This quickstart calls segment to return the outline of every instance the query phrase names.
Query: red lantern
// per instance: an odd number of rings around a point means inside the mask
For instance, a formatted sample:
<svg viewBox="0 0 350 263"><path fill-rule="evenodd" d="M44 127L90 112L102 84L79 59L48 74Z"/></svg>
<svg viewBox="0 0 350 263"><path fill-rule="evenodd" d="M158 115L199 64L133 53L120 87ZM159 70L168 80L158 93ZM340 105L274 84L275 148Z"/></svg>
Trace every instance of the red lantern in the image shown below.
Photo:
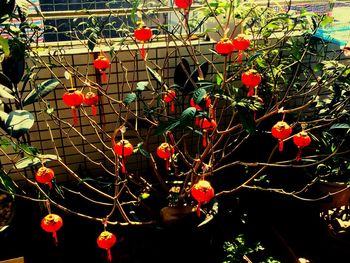
<svg viewBox="0 0 350 263"><path fill-rule="evenodd" d="M220 40L220 41L216 43L215 49L217 53L221 55L226 56L230 55L234 50L235 47L233 43L229 38L225 37Z"/></svg>
<svg viewBox="0 0 350 263"><path fill-rule="evenodd" d="M97 94L91 91L90 91L86 93L84 97L84 102L87 106L91 106L91 111L93 116L96 116L96 106L98 103L98 99L99 99Z"/></svg>
<svg viewBox="0 0 350 263"><path fill-rule="evenodd" d="M101 248L107 250L108 258L108 259L111 263L112 260L112 257L110 249L115 244L117 240L116 236L112 233L107 231L104 231L98 236L97 241L97 246Z"/></svg>
<svg viewBox="0 0 350 263"><path fill-rule="evenodd" d="M233 44L236 50L237 48L238 52L238 62L241 63L242 63L243 51L249 48L250 44L250 40L246 38L246 35L244 34L238 34L233 40Z"/></svg>
<svg viewBox="0 0 350 263"><path fill-rule="evenodd" d="M52 235L55 240L55 243L57 247L58 242L56 230L57 232L63 225L63 221L61 217L55 214L52 214L50 213L43 218L41 222L41 227L44 231L52 233Z"/></svg>
<svg viewBox="0 0 350 263"><path fill-rule="evenodd" d="M73 115L74 123L74 125L77 125L78 121L76 109L76 107L78 107L83 103L84 97L83 93L79 90L73 89L69 89L68 92L65 92L62 98L65 105L71 107Z"/></svg>
<svg viewBox="0 0 350 263"><path fill-rule="evenodd" d="M140 41L142 43L141 54L143 60L147 59L146 58L146 54L144 46L144 43L149 41L152 38L153 34L152 30L148 27L147 26L143 26L138 28L134 31L134 36L136 40Z"/></svg>
<svg viewBox="0 0 350 263"><path fill-rule="evenodd" d="M197 215L200 216L200 207L202 203L206 203L210 201L214 196L214 190L208 181L204 180L200 180L200 181L192 186L191 190L191 194L194 199L198 202L197 211Z"/></svg>
<svg viewBox="0 0 350 263"><path fill-rule="evenodd" d="M198 126L203 130L203 143L202 141L203 147L206 147L207 145L207 132L209 131L213 131L217 126L217 125L216 121L212 119L210 120L209 120L206 118L196 118L195 123Z"/></svg>
<svg viewBox="0 0 350 263"><path fill-rule="evenodd" d="M132 155L134 149L131 143L127 140L122 139L117 143L114 146L114 151L116 155L122 158L122 173L124 173L126 172L125 163L125 157Z"/></svg>
<svg viewBox="0 0 350 263"><path fill-rule="evenodd" d="M247 94L247 96L251 96L255 95L255 87L257 87L261 82L261 76L256 70L252 69L250 69L242 74L241 80L242 82L249 90Z"/></svg>
<svg viewBox="0 0 350 263"><path fill-rule="evenodd" d="M170 168L169 161L171 157L174 153L175 152L174 147L173 147L168 143L165 142L163 143L157 147L157 155L161 158L166 160L166 170L169 170Z"/></svg>
<svg viewBox="0 0 350 263"><path fill-rule="evenodd" d="M102 82L106 82L106 72L105 72L110 66L110 60L105 56L101 53L94 61L94 67L99 70L99 71L102 75Z"/></svg>
<svg viewBox="0 0 350 263"><path fill-rule="evenodd" d="M50 189L52 188L52 181L54 177L54 171L51 169L44 166L41 166L36 173L35 177L37 182L44 184L48 184Z"/></svg>
<svg viewBox="0 0 350 263"><path fill-rule="evenodd" d="M292 133L292 129L286 122L282 121L278 121L272 128L271 132L273 137L277 138L279 141L279 150L280 152L283 151L284 139L288 138L291 134Z"/></svg>
<svg viewBox="0 0 350 263"><path fill-rule="evenodd" d="M202 101L204 100L205 106L204 104L205 109L209 109L211 105L211 100L209 96L205 96ZM194 107L199 111L203 111L203 109L200 105L196 104L195 103L193 98L191 98L190 102L190 106L193 107Z"/></svg>
<svg viewBox="0 0 350 263"><path fill-rule="evenodd" d="M302 149L307 146L310 145L311 141L311 139L307 132L303 131L302 131L297 134L293 136L293 140L294 144L298 147L298 153L296 157L296 160L299 161L301 160L301 157Z"/></svg>
<svg viewBox="0 0 350 263"><path fill-rule="evenodd" d="M163 100L167 103L171 103L171 111L174 112L175 110L175 105L174 101L175 101L176 94L175 90L167 90L163 97Z"/></svg>
<svg viewBox="0 0 350 263"><path fill-rule="evenodd" d="M177 7L183 9L189 9L189 8L192 4L192 0L175 0L174 2Z"/></svg>

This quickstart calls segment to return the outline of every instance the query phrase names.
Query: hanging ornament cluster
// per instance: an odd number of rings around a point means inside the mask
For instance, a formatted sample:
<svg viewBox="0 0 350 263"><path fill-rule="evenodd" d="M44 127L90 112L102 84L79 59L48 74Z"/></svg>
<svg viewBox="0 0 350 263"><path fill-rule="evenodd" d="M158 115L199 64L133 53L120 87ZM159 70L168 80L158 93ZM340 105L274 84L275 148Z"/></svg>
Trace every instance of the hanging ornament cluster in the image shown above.
<svg viewBox="0 0 350 263"><path fill-rule="evenodd" d="M41 227L44 231L52 233L52 235L55 241L56 247L58 244L57 232L63 225L63 221L61 217L55 214L50 213L44 217L41 222Z"/></svg>
<svg viewBox="0 0 350 263"><path fill-rule="evenodd" d="M156 152L158 156L166 161L166 170L168 171L170 168L170 160L175 151L173 146L166 142L165 142L161 144L157 147L157 148Z"/></svg>
<svg viewBox="0 0 350 263"><path fill-rule="evenodd" d="M214 196L214 190L210 183L208 181L204 180L201 180L192 186L191 190L191 194L194 199L198 202L197 210L197 214L198 218L200 216L200 212L201 204L209 202Z"/></svg>
<svg viewBox="0 0 350 263"><path fill-rule="evenodd" d="M100 74L102 74L102 82L105 83L107 79L106 75L106 71L110 66L110 60L104 55L102 51L101 51L100 55L94 60L94 66L98 71L99 69Z"/></svg>
<svg viewBox="0 0 350 263"><path fill-rule="evenodd" d="M72 89L68 89L68 91L64 93L62 98L65 105L71 108L73 116L74 124L75 125L79 124L78 123L77 110L76 112L77 108L78 107L82 104L84 100L84 96L82 92L79 90L74 89L76 88L70 88Z"/></svg>
<svg viewBox="0 0 350 263"><path fill-rule="evenodd" d="M195 107L197 111L203 111L209 109L211 105L211 100L209 96L207 95L206 95L199 104L196 104L193 97L192 99L191 97L190 101L190 105L191 107Z"/></svg>
<svg viewBox="0 0 350 263"><path fill-rule="evenodd" d="M112 260L112 257L110 249L114 246L117 241L117 240L116 236L112 233L108 231L105 230L98 236L97 241L97 246L101 248L107 250L108 259L111 263Z"/></svg>
<svg viewBox="0 0 350 263"><path fill-rule="evenodd" d="M202 140L203 147L206 147L207 145L207 133L213 131L217 126L217 124L215 120L214 119L200 118L196 118L195 123L196 125L202 129L203 137L203 142Z"/></svg>
<svg viewBox="0 0 350 263"><path fill-rule="evenodd" d="M272 127L271 132L272 136L279 140L279 151L282 152L283 150L284 144L284 140L289 137L292 133L292 129L289 125L289 124L283 121L279 121Z"/></svg>
<svg viewBox="0 0 350 263"><path fill-rule="evenodd" d="M47 184L51 190L52 186L52 181L54 178L54 171L50 168L48 168L43 165L44 166L40 167L36 173L35 177L36 181L42 184Z"/></svg>
<svg viewBox="0 0 350 263"><path fill-rule="evenodd" d="M141 26L134 31L134 36L137 41L141 42L142 45L141 50L141 55L143 60L146 60L147 56L144 45L145 43L150 41L153 35L152 29L146 26L142 26L143 23L141 21Z"/></svg>
<svg viewBox="0 0 350 263"><path fill-rule="evenodd" d="M233 42L234 48L238 50L238 63L242 63L243 55L244 51L249 48L250 44L250 41L245 34L238 34L233 40Z"/></svg>
<svg viewBox="0 0 350 263"><path fill-rule="evenodd" d="M255 69L250 69L242 74L241 79L242 83L248 88L248 91L247 96L252 96L256 95L256 90L259 85L261 82L262 77L261 76Z"/></svg>
<svg viewBox="0 0 350 263"><path fill-rule="evenodd" d="M98 103L99 98L97 94L91 91L90 91L85 94L84 99L83 101L85 105L90 106L91 106L91 112L93 116L96 116L97 112L97 107L96 107Z"/></svg>
<svg viewBox="0 0 350 263"><path fill-rule="evenodd" d="M215 47L215 51L219 54L223 56L226 56L231 55L235 48L234 44L233 43L229 38L225 37L220 40L220 41L216 43Z"/></svg>
<svg viewBox="0 0 350 263"><path fill-rule="evenodd" d="M310 145L311 143L311 139L307 132L303 130L302 131L293 136L293 142L298 148L298 152L296 158L297 161L300 161L301 159L302 149L305 147Z"/></svg>
<svg viewBox="0 0 350 263"><path fill-rule="evenodd" d="M172 89L170 89L166 91L163 97L164 102L169 103L171 103L171 112L174 112L175 110L175 105L176 91Z"/></svg>

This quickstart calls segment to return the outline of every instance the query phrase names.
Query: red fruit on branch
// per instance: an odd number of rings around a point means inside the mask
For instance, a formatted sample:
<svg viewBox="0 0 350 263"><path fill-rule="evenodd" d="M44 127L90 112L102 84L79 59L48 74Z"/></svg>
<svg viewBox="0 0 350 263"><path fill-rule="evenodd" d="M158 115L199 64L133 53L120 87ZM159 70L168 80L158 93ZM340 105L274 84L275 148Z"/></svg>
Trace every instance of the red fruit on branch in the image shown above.
<svg viewBox="0 0 350 263"><path fill-rule="evenodd" d="M141 54L141 55L144 61L146 58L146 54L144 46L144 43L149 41L152 37L153 36L153 32L152 32L151 28L150 28L146 26L142 26L136 29L135 28L134 35L135 39L141 42L142 43Z"/></svg>
<svg viewBox="0 0 350 263"><path fill-rule="evenodd" d="M41 222L41 227L44 231L52 233L53 238L55 239L55 243L56 245L58 244L57 233L56 233L63 225L63 221L61 217L55 214L52 214L50 213L43 218Z"/></svg>
<svg viewBox="0 0 350 263"><path fill-rule="evenodd" d="M52 181L54 177L54 171L51 169L44 166L41 166L36 173L35 177L37 182L44 184L48 184L50 189L52 188Z"/></svg>
<svg viewBox="0 0 350 263"><path fill-rule="evenodd" d="M107 57L102 54L101 53L94 61L94 67L99 70L99 71L102 75L102 82L106 82L106 72L105 72L110 66L110 61Z"/></svg>
<svg viewBox="0 0 350 263"><path fill-rule="evenodd" d="M116 236L112 233L107 231L104 231L98 236L97 241L97 246L101 248L107 250L108 258L108 259L111 263L112 260L112 256L111 253L110 248L114 246L117 240Z"/></svg>
<svg viewBox="0 0 350 263"><path fill-rule="evenodd" d="M91 91L90 91L86 93L84 97L84 101L83 101L87 106L91 106L92 115L95 116L96 116L96 106L98 103L98 99L99 99L97 94Z"/></svg>
<svg viewBox="0 0 350 263"><path fill-rule="evenodd" d="M244 50L248 49L250 45L250 41L246 36L245 34L238 34L233 40L233 42L234 48L238 50L238 62L241 63L242 63L243 53Z"/></svg>
<svg viewBox="0 0 350 263"><path fill-rule="evenodd" d="M303 148L310 145L311 141L311 139L307 132L303 131L300 132L293 136L293 140L294 144L298 147L298 153L296 157L296 160L299 161L301 160L301 156L302 150Z"/></svg>
<svg viewBox="0 0 350 263"><path fill-rule="evenodd" d="M192 4L192 0L175 0L174 2L176 6L177 7L183 9L188 9Z"/></svg>
<svg viewBox="0 0 350 263"><path fill-rule="evenodd" d="M251 96L255 95L255 87L257 87L261 82L261 76L256 70L252 69L250 69L242 74L241 79L242 82L249 90L247 94L247 96Z"/></svg>
<svg viewBox="0 0 350 263"><path fill-rule="evenodd" d="M272 128L271 130L272 136L278 139L279 141L279 150L280 152L283 151L284 140L290 136L292 132L292 129L286 122L282 121L278 121Z"/></svg>
<svg viewBox="0 0 350 263"><path fill-rule="evenodd" d="M204 104L204 109L198 104L195 104L194 100L192 97L190 101L190 106L193 107L195 107L198 111L202 111L205 109L209 109L211 105L211 100L209 96L205 96L201 102L200 104Z"/></svg>
<svg viewBox="0 0 350 263"><path fill-rule="evenodd" d="M132 155L134 149L131 143L127 140L120 140L119 142L114 145L114 151L116 155L122 158L122 173L124 173L126 172L125 163L125 157Z"/></svg>
<svg viewBox="0 0 350 263"><path fill-rule="evenodd" d="M191 190L191 194L194 199L198 202L197 211L197 215L200 216L200 207L202 203L206 203L210 201L214 196L214 190L209 182L205 180L200 180L200 181L192 186Z"/></svg>
<svg viewBox="0 0 350 263"><path fill-rule="evenodd" d="M207 118L196 118L195 123L198 126L203 130L203 143L202 141L203 147L206 147L207 145L207 132L209 131L213 131L217 126L217 125L216 121L212 119L208 120Z"/></svg>
<svg viewBox="0 0 350 263"><path fill-rule="evenodd" d="M175 110L175 100L176 94L175 90L170 89L172 90L167 90L163 97L164 102L169 103L171 103L171 111L174 112Z"/></svg>
<svg viewBox="0 0 350 263"><path fill-rule="evenodd" d="M64 93L62 98L65 105L69 107L71 107L73 115L74 123L74 125L77 125L78 120L77 116L76 107L78 107L82 104L84 100L84 96L82 92L79 90L74 89L67 90L69 91Z"/></svg>
<svg viewBox="0 0 350 263"><path fill-rule="evenodd" d="M168 143L165 142L158 146L156 152L158 156L159 157L166 160L166 170L170 170L169 161L171 157L174 153L175 151L173 146L172 146Z"/></svg>
<svg viewBox="0 0 350 263"><path fill-rule="evenodd" d="M229 38L225 37L220 40L220 41L216 43L215 50L218 54L225 56L229 55L233 52L235 47L233 43Z"/></svg>

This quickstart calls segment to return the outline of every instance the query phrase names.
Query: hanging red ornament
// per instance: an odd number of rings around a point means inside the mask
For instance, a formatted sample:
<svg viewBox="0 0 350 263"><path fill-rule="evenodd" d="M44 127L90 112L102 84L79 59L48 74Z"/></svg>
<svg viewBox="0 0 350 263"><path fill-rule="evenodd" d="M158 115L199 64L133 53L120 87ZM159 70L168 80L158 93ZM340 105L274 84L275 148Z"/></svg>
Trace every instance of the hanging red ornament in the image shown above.
<svg viewBox="0 0 350 263"><path fill-rule="evenodd" d="M150 41L153 35L152 29L146 26L142 26L136 29L135 28L134 35L135 39L141 42L142 45L141 52L142 59L144 60L147 58L146 53L144 46L144 43Z"/></svg>
<svg viewBox="0 0 350 263"><path fill-rule="evenodd" d="M110 66L110 61L102 52L94 61L94 67L99 70L100 74L102 74L102 82L106 82L106 71Z"/></svg>
<svg viewBox="0 0 350 263"><path fill-rule="evenodd" d="M37 182L44 184L48 184L50 189L52 188L52 181L54 177L54 171L51 169L44 166L41 166L36 173L35 177Z"/></svg>
<svg viewBox="0 0 350 263"><path fill-rule="evenodd" d="M292 129L286 122L282 121L278 121L272 128L271 130L272 136L278 139L279 141L279 150L280 152L283 151L284 140L290 136L292 132Z"/></svg>
<svg viewBox="0 0 350 263"><path fill-rule="evenodd" d="M174 2L176 6L177 7L182 9L186 9L190 8L190 7L192 4L192 0L175 0Z"/></svg>
<svg viewBox="0 0 350 263"><path fill-rule="evenodd" d="M208 120L207 118L196 118L195 123L198 126L202 129L203 133L203 142L202 140L203 147L206 147L207 145L207 132L209 131L213 131L217 126L217 125L216 121L212 119Z"/></svg>
<svg viewBox="0 0 350 263"><path fill-rule="evenodd" d="M201 204L209 202L214 196L214 190L209 182L205 180L200 180L200 181L192 186L191 190L191 194L194 199L198 202L197 211L198 218L200 215L200 210Z"/></svg>
<svg viewBox="0 0 350 263"><path fill-rule="evenodd" d="M62 98L65 105L69 107L71 107L73 115L74 123L74 125L77 125L78 121L76 109L76 107L78 107L83 103L84 97L83 93L79 90L77 90L73 88L74 89L69 89L68 92L65 92Z"/></svg>
<svg viewBox="0 0 350 263"><path fill-rule="evenodd" d="M112 233L107 231L104 231L98 236L97 241L97 246L101 248L107 250L108 258L108 259L111 263L112 260L112 256L111 253L110 248L114 246L117 240L116 236Z"/></svg>
<svg viewBox="0 0 350 263"><path fill-rule="evenodd" d="M170 89L172 90L167 90L164 95L163 98L164 102L169 103L171 103L171 112L174 112L175 110L175 102L176 94L175 90L174 90Z"/></svg>
<svg viewBox="0 0 350 263"><path fill-rule="evenodd" d="M43 218L41 222L41 227L44 231L52 233L52 235L55 241L56 247L58 244L57 232L63 225L63 221L61 217L55 214L50 213Z"/></svg>
<svg viewBox="0 0 350 263"><path fill-rule="evenodd" d="M310 145L311 141L311 139L307 132L306 131L302 131L293 136L293 140L294 144L298 147L298 152L296 158L297 161L300 161L301 159L301 157L302 149L307 146Z"/></svg>
<svg viewBox="0 0 350 263"><path fill-rule="evenodd" d="M250 45L250 40L246 38L246 35L244 34L238 34L233 40L233 42L234 48L238 50L238 63L242 63L243 54L244 50L248 49Z"/></svg>
<svg viewBox="0 0 350 263"><path fill-rule="evenodd" d="M173 146L172 146L168 143L165 142L158 146L156 151L158 156L161 158L166 160L166 170L169 170L170 168L169 161L171 157L174 153L175 151Z"/></svg>
<svg viewBox="0 0 350 263"><path fill-rule="evenodd" d="M235 47L233 43L229 38L225 37L220 40L220 41L216 43L215 47L215 51L219 54L223 56L227 56L231 54L234 50Z"/></svg>
<svg viewBox="0 0 350 263"><path fill-rule="evenodd" d="M91 106L91 112L93 116L96 116L97 112L96 110L96 106L98 103L98 99L99 99L97 94L91 91L90 91L86 93L84 97L84 102L87 106Z"/></svg>
<svg viewBox="0 0 350 263"><path fill-rule="evenodd" d="M247 96L251 96L255 95L255 89L261 82L261 75L254 69L250 69L242 74L241 79L242 82L249 90L247 94Z"/></svg>
<svg viewBox="0 0 350 263"><path fill-rule="evenodd" d="M114 145L114 151L116 155L122 158L122 173L126 173L125 162L125 157L132 155L134 149L132 145L128 140L123 139Z"/></svg>
<svg viewBox="0 0 350 263"><path fill-rule="evenodd" d="M211 105L211 100L209 96L208 95L203 98L203 99L200 103L200 104L205 107L203 109L199 104L195 104L194 100L192 97L190 101L190 106L193 107L195 107L198 111L202 111L206 109L209 109Z"/></svg>

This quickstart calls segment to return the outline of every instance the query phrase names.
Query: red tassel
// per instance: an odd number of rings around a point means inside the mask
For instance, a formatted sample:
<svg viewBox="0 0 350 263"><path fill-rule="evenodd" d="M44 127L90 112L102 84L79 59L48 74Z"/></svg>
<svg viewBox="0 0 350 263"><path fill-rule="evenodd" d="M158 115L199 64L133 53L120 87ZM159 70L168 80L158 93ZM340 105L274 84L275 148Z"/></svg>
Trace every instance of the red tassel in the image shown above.
<svg viewBox="0 0 350 263"><path fill-rule="evenodd" d="M76 110L73 106L72 109L74 123L74 127L75 126L78 124L78 119Z"/></svg>
<svg viewBox="0 0 350 263"><path fill-rule="evenodd" d="M107 79L105 70L100 70L100 72L102 75L102 82L105 83Z"/></svg>
<svg viewBox="0 0 350 263"><path fill-rule="evenodd" d="M301 156L302 150L303 149L299 148L296 158L296 161L300 161L301 160Z"/></svg>
<svg viewBox="0 0 350 263"><path fill-rule="evenodd" d="M255 88L251 86L250 85L249 90L247 94L248 97L253 96L254 96L255 90Z"/></svg>
<svg viewBox="0 0 350 263"><path fill-rule="evenodd" d="M200 217L200 211L201 203L199 202L197 206L197 216Z"/></svg>
<svg viewBox="0 0 350 263"><path fill-rule="evenodd" d="M93 116L96 116L97 114L97 110L95 105L91 105L91 112Z"/></svg>
<svg viewBox="0 0 350 263"><path fill-rule="evenodd" d="M125 164L125 160L123 156L122 159L122 173L125 174L126 172Z"/></svg>
<svg viewBox="0 0 350 263"><path fill-rule="evenodd" d="M243 59L243 51L242 50L238 50L238 63L241 64Z"/></svg>
<svg viewBox="0 0 350 263"><path fill-rule="evenodd" d="M173 100L171 103L171 112L174 112L175 110L175 104Z"/></svg>
<svg viewBox="0 0 350 263"><path fill-rule="evenodd" d="M142 59L145 60L146 54L144 46L144 44L142 44L141 53Z"/></svg>
<svg viewBox="0 0 350 263"><path fill-rule="evenodd" d="M279 142L279 151L282 152L283 150L284 142L285 141L281 140Z"/></svg>
<svg viewBox="0 0 350 263"><path fill-rule="evenodd" d="M203 142L203 147L206 147L207 145L207 132L205 131L203 131L203 140L202 144Z"/></svg>
<svg viewBox="0 0 350 263"><path fill-rule="evenodd" d="M58 243L58 240L56 231L55 231L51 233L53 234L52 235L55 240L55 244L57 247Z"/></svg>
<svg viewBox="0 0 350 263"><path fill-rule="evenodd" d="M112 261L112 257L110 249L107 249L108 261L111 262Z"/></svg>
<svg viewBox="0 0 350 263"><path fill-rule="evenodd" d="M50 189L52 189L52 182L48 182L49 188Z"/></svg>

